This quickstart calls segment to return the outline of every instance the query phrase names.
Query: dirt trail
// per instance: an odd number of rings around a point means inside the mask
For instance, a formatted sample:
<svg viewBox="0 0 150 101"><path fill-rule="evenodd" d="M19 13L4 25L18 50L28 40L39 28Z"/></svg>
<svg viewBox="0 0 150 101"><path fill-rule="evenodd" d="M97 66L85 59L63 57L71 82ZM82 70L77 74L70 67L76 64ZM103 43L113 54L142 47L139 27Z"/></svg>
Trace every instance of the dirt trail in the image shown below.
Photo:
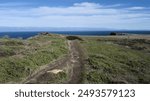
<svg viewBox="0 0 150 101"><path fill-rule="evenodd" d="M54 80L50 78L49 73L52 73L54 70L56 73L56 70L63 71L64 69L68 69L68 76L69 76L67 81L64 81L64 83L68 83L73 84L81 83L82 78L81 74L82 76L83 66L83 51L78 41L79 40L69 40L68 43L69 49L69 53L67 55L60 59L48 65L47 65L43 68L29 76L27 79L22 82L23 83L33 84L38 83L42 83L44 84L49 82L47 81Z"/></svg>
<svg viewBox="0 0 150 101"><path fill-rule="evenodd" d="M72 65L72 71L70 79L68 82L69 83L75 84L76 83L80 83L82 79L83 64L83 52L81 47L77 40L73 40L75 41L70 41L70 49L71 47L70 51L71 50L70 54L71 52L71 60L70 61Z"/></svg>

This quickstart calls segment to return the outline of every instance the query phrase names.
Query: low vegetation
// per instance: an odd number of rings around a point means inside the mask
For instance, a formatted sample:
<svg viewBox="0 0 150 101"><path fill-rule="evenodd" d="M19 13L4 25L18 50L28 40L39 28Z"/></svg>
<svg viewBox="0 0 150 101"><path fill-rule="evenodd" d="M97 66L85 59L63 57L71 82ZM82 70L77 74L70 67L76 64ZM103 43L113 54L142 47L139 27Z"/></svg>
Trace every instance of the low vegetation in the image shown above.
<svg viewBox="0 0 150 101"><path fill-rule="evenodd" d="M85 38L86 40L87 41L81 42L82 44L85 48L88 55L88 57L86 60L85 70L84 75L84 83L150 83L150 50L149 52L150 45L150 41L149 40L141 39L138 40L134 39L117 39L109 38L111 39L103 38ZM144 48L139 48L142 47Z"/></svg>
<svg viewBox="0 0 150 101"><path fill-rule="evenodd" d="M65 37L60 35L45 33L25 40L21 39L16 39L5 37L0 39L0 83L19 83L29 76L33 74L42 67L46 66L56 60L63 57L67 54L67 58L64 62L64 68L59 63L57 73L53 70L44 71L39 77L32 80L37 80L37 83L67 83L70 79L73 80L80 78L82 80L78 83L91 83L89 84L98 83L96 84L103 83L111 83L109 84L116 83L150 83L150 40L146 39L130 39L126 37L125 38L119 37L90 37L68 36ZM73 54L74 58L70 61L72 55L69 54ZM67 41L73 44L68 45ZM56 65L61 61L56 61ZM74 62L74 67L72 68L71 66ZM71 52L67 50L72 49ZM55 65L53 69L56 69ZM80 64L77 63L80 62Z"/></svg>
<svg viewBox="0 0 150 101"><path fill-rule="evenodd" d="M80 37L76 36L67 36L66 39L69 40L78 40L82 41L84 40Z"/></svg>
<svg viewBox="0 0 150 101"><path fill-rule="evenodd" d="M21 81L38 69L40 67L46 64L50 64L53 61L68 53L68 49L66 41L66 39L58 35L39 35L32 38L24 40L20 39L2 38L0 38L0 83L16 83Z"/></svg>

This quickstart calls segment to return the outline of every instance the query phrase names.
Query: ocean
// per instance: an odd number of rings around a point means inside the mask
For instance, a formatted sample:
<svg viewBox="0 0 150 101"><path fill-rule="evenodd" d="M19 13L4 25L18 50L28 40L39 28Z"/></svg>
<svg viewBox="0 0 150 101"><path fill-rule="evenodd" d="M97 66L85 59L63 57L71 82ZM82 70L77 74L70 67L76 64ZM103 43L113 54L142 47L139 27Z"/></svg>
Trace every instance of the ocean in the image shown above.
<svg viewBox="0 0 150 101"><path fill-rule="evenodd" d="M49 31L49 33L59 34L68 35L79 35L94 36L106 36L110 34L112 32L119 32L124 33L135 34L150 35L150 31ZM0 32L0 37L8 36L12 38L21 38L25 39L39 34L41 32L34 31L36 32Z"/></svg>

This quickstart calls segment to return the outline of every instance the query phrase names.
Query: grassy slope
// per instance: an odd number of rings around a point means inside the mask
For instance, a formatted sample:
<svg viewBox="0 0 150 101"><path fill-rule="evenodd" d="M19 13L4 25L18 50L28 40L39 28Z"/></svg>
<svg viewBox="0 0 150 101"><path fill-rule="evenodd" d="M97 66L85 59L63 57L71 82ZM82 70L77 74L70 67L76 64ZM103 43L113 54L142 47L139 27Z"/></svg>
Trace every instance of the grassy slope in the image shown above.
<svg viewBox="0 0 150 101"><path fill-rule="evenodd" d="M85 70L83 72L83 83L150 83L150 46L150 41L146 40L123 39L103 38L83 38L85 41L81 41L82 46L84 47L88 58L87 58L85 66ZM25 40L20 39L0 38L0 83L14 83L19 82L39 68L41 66L48 64L54 60L59 58L64 55L67 54L68 50L66 42L66 38L56 35L40 35L42 36L37 36L33 38ZM67 80L66 75L67 74L61 73L57 75L50 74L50 78L53 80L48 83L61 83L61 81Z"/></svg>
<svg viewBox="0 0 150 101"><path fill-rule="evenodd" d="M36 70L41 66L47 64L48 64L54 60L57 59L63 55L67 54L68 50L67 49L66 39L60 36L56 35L40 35L42 36L37 36L33 38L25 40L18 39L2 38L0 40L0 83L5 83L12 82L10 83L17 82L18 82L22 80Z"/></svg>
<svg viewBox="0 0 150 101"><path fill-rule="evenodd" d="M84 83L150 83L150 57L149 50L150 46L149 41L141 40L134 40L120 39L122 40L117 39L93 38L85 38L86 41L82 42L82 44L85 48L87 52L88 56L84 78ZM142 46L142 50L141 48Z"/></svg>

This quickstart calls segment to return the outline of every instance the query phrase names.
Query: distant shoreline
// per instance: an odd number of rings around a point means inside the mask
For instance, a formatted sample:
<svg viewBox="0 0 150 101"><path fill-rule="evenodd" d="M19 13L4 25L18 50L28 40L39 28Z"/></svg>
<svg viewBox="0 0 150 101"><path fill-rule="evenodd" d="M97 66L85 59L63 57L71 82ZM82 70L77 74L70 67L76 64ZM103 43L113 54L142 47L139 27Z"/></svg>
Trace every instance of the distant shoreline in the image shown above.
<svg viewBox="0 0 150 101"><path fill-rule="evenodd" d="M55 34L68 35L81 36L85 36L83 37L89 36L93 37L93 36L97 37L102 36L110 36L110 34L111 32L124 33L130 33L127 35L150 35L150 31L134 31L130 32L129 30L129 32L125 31L64 31L53 32L53 31L51 32L47 31L50 33ZM21 38L26 39L30 37L38 35L38 34L42 32L34 31L36 32L0 32L0 37L9 36L11 38Z"/></svg>

